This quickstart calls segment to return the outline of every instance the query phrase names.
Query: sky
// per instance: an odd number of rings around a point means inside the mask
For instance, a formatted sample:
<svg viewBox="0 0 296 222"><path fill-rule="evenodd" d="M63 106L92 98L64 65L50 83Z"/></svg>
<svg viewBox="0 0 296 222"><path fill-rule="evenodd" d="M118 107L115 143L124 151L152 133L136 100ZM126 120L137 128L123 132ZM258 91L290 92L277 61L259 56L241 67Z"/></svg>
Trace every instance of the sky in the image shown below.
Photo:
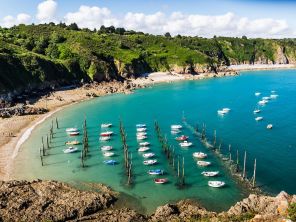
<svg viewBox="0 0 296 222"><path fill-rule="evenodd" d="M9 27L20 24L43 23L54 22L77 23L80 28L98 28L102 25L120 27L155 34L163 34L168 31L173 35L181 34L182 35L207 37L218 36L227 36L240 37L244 35L251 37L276 38L296 37L296 0L147 0L143 1L137 0L32 0L28 1L16 0L0 0L0 27Z"/></svg>

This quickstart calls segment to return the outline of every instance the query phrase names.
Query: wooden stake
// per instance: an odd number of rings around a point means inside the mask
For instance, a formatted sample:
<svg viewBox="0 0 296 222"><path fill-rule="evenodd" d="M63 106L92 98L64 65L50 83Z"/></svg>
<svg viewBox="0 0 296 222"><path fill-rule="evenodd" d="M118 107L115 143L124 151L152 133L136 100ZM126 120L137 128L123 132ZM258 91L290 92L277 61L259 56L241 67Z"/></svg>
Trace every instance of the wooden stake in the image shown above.
<svg viewBox="0 0 296 222"><path fill-rule="evenodd" d="M244 156L244 160L243 171L243 177L242 175L243 179L246 177L246 159L247 155L245 150Z"/></svg>
<svg viewBox="0 0 296 222"><path fill-rule="evenodd" d="M253 179L252 183L253 189L255 187L256 175L256 157L254 161L254 166Z"/></svg>
<svg viewBox="0 0 296 222"><path fill-rule="evenodd" d="M47 148L49 149L50 148L49 143L48 135L46 135Z"/></svg>
<svg viewBox="0 0 296 222"><path fill-rule="evenodd" d="M180 176L180 166L179 155L178 157L178 169L177 173L178 175L178 179Z"/></svg>
<svg viewBox="0 0 296 222"><path fill-rule="evenodd" d="M214 137L213 148L215 148L216 144L216 130L214 130Z"/></svg>
<svg viewBox="0 0 296 222"><path fill-rule="evenodd" d="M59 129L59 125L57 117L56 120L56 128Z"/></svg>

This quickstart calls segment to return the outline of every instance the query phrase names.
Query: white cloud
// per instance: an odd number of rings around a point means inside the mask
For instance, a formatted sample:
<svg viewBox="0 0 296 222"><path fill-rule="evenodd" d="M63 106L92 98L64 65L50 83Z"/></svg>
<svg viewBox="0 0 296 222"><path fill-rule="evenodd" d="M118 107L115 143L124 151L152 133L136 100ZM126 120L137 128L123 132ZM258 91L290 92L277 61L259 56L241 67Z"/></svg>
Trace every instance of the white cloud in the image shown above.
<svg viewBox="0 0 296 222"><path fill-rule="evenodd" d="M42 23L50 22L55 21L55 17L57 8L57 2L56 2L53 0L47 0L38 4L37 9L37 13L36 18Z"/></svg>
<svg viewBox="0 0 296 222"><path fill-rule="evenodd" d="M1 20L0 21L0 26L8 28L14 26L12 25L25 24L29 24L31 21L31 16L27 14L23 13L21 13L14 17L10 15L6 16Z"/></svg>

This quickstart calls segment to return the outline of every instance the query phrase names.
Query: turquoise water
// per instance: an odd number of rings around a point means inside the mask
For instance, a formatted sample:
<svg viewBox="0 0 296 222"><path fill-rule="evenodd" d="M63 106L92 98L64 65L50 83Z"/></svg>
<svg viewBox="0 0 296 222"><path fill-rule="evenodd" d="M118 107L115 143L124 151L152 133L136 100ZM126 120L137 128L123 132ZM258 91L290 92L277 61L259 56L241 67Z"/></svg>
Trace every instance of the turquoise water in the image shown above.
<svg viewBox="0 0 296 222"><path fill-rule="evenodd" d="M67 108L53 116L59 119L61 128L56 132L52 148L48 151L49 155L44 158L45 166L41 167L39 155L39 149L41 145L41 136L47 133L52 119L46 121L34 130L31 137L25 142L16 159L13 177L20 179L54 179L74 183L82 181L89 182L100 182L109 185L114 189L125 193L135 199L126 204L139 208L148 213L152 212L156 207L162 204L188 198L196 199L207 208L213 210L224 210L237 201L243 198L246 194L227 172L220 161L206 148L201 145L188 129L184 128L183 132L189 135L194 147L186 149L180 148L170 133L170 125L180 123L183 111L188 122L193 125L205 123L207 127L207 133L210 137L216 128L218 141L223 140L223 153L228 153L228 143L232 145L233 155L239 150L241 163L243 151L247 150L247 174L251 178L254 158L257 158L257 183L267 192L276 193L282 190L292 193L296 192L294 183L296 179L295 166L296 144L295 140L296 128L296 118L295 114L296 106L296 70L278 70L271 71L243 72L240 76L198 81L190 81L159 85L154 87L138 90L133 95L112 95L77 104ZM185 157L186 181L186 189L179 189L176 185L176 178L164 155L158 142L154 130L154 120L158 120L162 130L167 136L170 143L175 146L176 152ZM85 168L80 167L80 153L70 154L63 154L64 144L68 139L65 133L65 128L74 126L82 128L84 114L87 119L90 149ZM143 158L137 151L136 130L134 126L138 123L146 123L148 127L148 140L151 144L151 151L156 153L159 164L155 166L143 166ZM213 164L206 169L213 170L218 170L222 173L216 179L226 181L227 187L220 189L215 189L207 186L208 179L200 174L205 168L198 167L192 157L192 153L197 151L205 152L209 155L208 159ZM134 182L132 187L126 186L126 178L123 167L123 152L119 132L119 117L123 121L127 134L127 142L133 157L133 166ZM263 107L260 116L264 117L263 121L255 122L253 111L262 96L269 96L272 89L280 96ZM120 162L115 167L102 164L105 159L99 149L102 144L111 144L115 149L116 156L112 158ZM112 129L116 134L110 142L98 142L100 127L102 122L111 122L115 125ZM147 174L148 169L162 168L167 172L166 176L170 182L164 185L156 185L153 181L154 177ZM223 117L217 115L217 110L224 107L232 108L230 113ZM272 123L275 127L271 130L265 129L268 123ZM253 94L258 90L263 94L258 98Z"/></svg>

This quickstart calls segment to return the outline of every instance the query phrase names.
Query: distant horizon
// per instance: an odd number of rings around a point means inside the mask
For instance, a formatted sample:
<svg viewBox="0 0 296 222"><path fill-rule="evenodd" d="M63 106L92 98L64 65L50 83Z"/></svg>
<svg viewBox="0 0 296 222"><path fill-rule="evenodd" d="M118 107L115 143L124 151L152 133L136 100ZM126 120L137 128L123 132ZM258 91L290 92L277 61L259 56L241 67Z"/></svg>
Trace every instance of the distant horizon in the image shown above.
<svg viewBox="0 0 296 222"><path fill-rule="evenodd" d="M292 38L296 38L296 22L294 18L296 4L296 0L286 0L282 1L270 0L210 0L206 1L198 0L185 0L181 2L177 0L152 0L141 2L134 0L121 1L117 0L77 0L73 1L63 0L33 0L29 2L20 2L16 0L11 0L8 2L0 0L2 7L0 14L0 27L10 27L20 24L39 24L52 22L57 23L62 22L68 24L75 23L81 28L98 29L103 25L108 27L112 25L116 27L122 27L128 30L132 30L157 35L162 35L168 31L173 37L179 34L183 36L197 36L210 38L214 36L232 37L265 38L271 39Z"/></svg>

